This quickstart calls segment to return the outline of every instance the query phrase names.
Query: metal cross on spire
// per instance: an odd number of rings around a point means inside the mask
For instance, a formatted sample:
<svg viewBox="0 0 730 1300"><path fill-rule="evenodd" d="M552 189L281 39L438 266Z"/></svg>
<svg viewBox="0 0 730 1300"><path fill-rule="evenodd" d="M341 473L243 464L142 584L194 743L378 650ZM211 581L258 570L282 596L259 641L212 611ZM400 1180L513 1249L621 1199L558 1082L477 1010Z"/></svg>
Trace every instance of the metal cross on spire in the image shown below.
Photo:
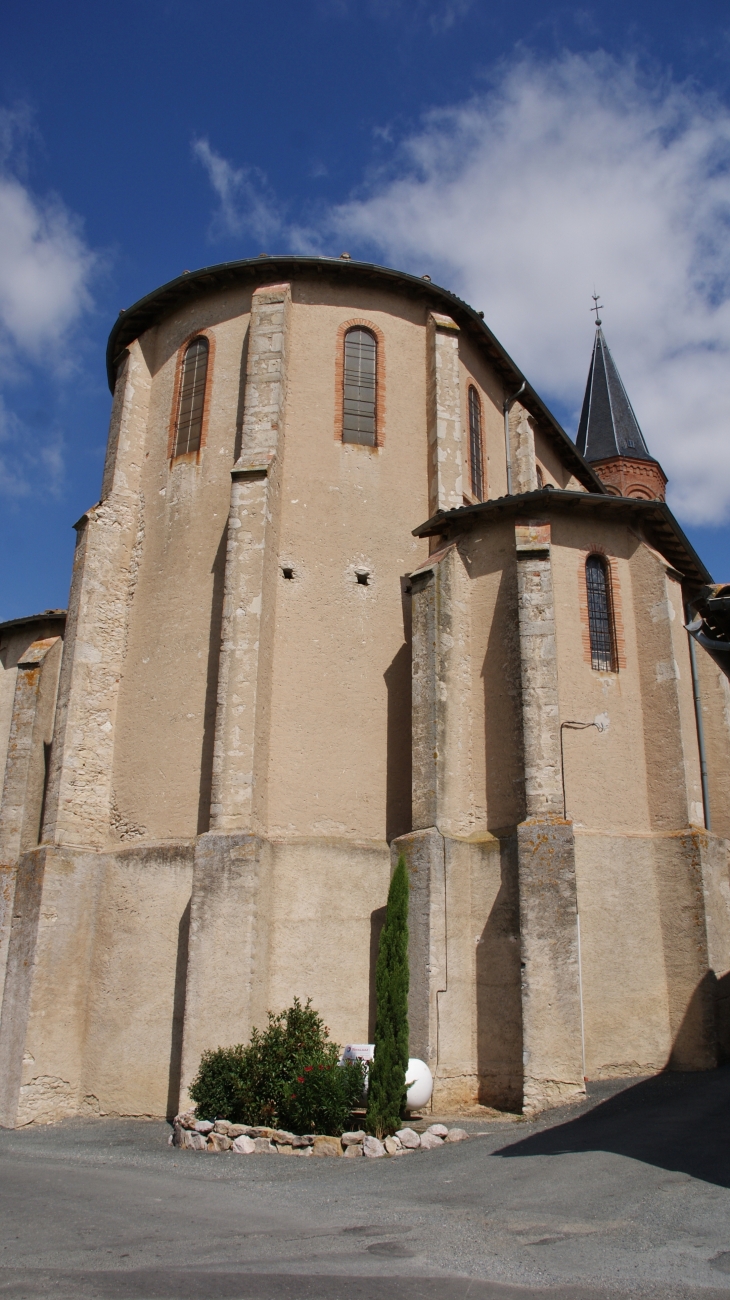
<svg viewBox="0 0 730 1300"><path fill-rule="evenodd" d="M599 304L599 297L601 296L595 293L592 295L594 306L589 310L596 313L596 319L595 323L597 328L601 326L602 322L598 314L603 308L603 304Z"/></svg>

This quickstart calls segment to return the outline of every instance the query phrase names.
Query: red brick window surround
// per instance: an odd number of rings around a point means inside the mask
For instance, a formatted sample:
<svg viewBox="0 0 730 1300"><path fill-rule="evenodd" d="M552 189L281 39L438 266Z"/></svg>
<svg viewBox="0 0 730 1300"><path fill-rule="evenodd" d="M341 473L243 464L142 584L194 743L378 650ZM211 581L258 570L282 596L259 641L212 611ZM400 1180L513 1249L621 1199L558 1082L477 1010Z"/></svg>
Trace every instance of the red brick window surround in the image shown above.
<svg viewBox="0 0 730 1300"><path fill-rule="evenodd" d="M207 439L211 369L215 349L213 337L206 331L197 331L186 339L178 351L168 444L168 456L171 462L196 462Z"/></svg>
<svg viewBox="0 0 730 1300"><path fill-rule="evenodd" d="M616 672L626 668L625 642L618 569L616 558L608 555L604 547L595 544L580 553L578 568L578 584L584 661L597 671ZM602 593L605 601L603 622L601 618Z"/></svg>
<svg viewBox="0 0 730 1300"><path fill-rule="evenodd" d="M335 440L350 445L361 445L376 450L383 446L385 438L385 366L383 333L373 322L364 318L353 318L342 323L337 331L335 377ZM368 337L374 341L374 356L367 344ZM352 335L351 344L347 346L348 335Z"/></svg>

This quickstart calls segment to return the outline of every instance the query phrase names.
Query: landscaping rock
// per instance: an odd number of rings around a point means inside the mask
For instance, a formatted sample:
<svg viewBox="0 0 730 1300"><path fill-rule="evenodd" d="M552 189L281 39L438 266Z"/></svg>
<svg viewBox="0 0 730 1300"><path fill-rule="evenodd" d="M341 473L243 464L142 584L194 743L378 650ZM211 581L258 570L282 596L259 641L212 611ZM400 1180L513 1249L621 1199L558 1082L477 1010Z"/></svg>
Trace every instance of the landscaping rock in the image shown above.
<svg viewBox="0 0 730 1300"><path fill-rule="evenodd" d="M366 1136L363 1142L363 1153L366 1157L373 1158L377 1158L384 1157L386 1153L384 1144L376 1138L372 1136Z"/></svg>
<svg viewBox="0 0 730 1300"><path fill-rule="evenodd" d="M445 1142L458 1142L468 1139L469 1135L466 1131L461 1128L456 1127L449 1130L445 1138Z"/></svg>
<svg viewBox="0 0 730 1300"><path fill-rule="evenodd" d="M239 1137L244 1135L248 1137L252 1137L252 1132L249 1126L243 1125L230 1124L227 1130L228 1136L235 1140Z"/></svg>
<svg viewBox="0 0 730 1300"><path fill-rule="evenodd" d="M287 1131L273 1130L271 1134L271 1138L277 1145L282 1146L287 1145L292 1146L297 1139L297 1135L294 1134Z"/></svg>
<svg viewBox="0 0 730 1300"><path fill-rule="evenodd" d="M315 1135L313 1141L312 1148L314 1156L337 1157L342 1156L342 1150L339 1138L322 1135Z"/></svg>
<svg viewBox="0 0 730 1300"><path fill-rule="evenodd" d="M384 1145L387 1155L392 1156L400 1154L403 1148L399 1138L390 1135L385 1138Z"/></svg>
<svg viewBox="0 0 730 1300"><path fill-rule="evenodd" d="M396 1135L405 1149L416 1149L420 1147L421 1143L420 1135L416 1131L408 1127L396 1131Z"/></svg>
<svg viewBox="0 0 730 1300"><path fill-rule="evenodd" d="M421 1149L434 1149L443 1145L445 1140L442 1137L427 1130L421 1137L420 1143Z"/></svg>
<svg viewBox="0 0 730 1300"><path fill-rule="evenodd" d="M352 1144L345 1147L343 1154L345 1158L360 1158L364 1156L363 1144Z"/></svg>
<svg viewBox="0 0 730 1300"><path fill-rule="evenodd" d="M214 1127L213 1123L209 1121L197 1121L194 1126L196 1132L201 1133L206 1135L213 1131Z"/></svg>
<svg viewBox="0 0 730 1300"><path fill-rule="evenodd" d="M182 1148L196 1150L206 1150L207 1146L205 1135L189 1130L181 1130L181 1140L179 1144Z"/></svg>
<svg viewBox="0 0 730 1300"><path fill-rule="evenodd" d="M268 1137L257 1137L253 1139L255 1153L260 1154L264 1153L269 1154L276 1154L276 1148L273 1143L269 1141Z"/></svg>
<svg viewBox="0 0 730 1300"><path fill-rule="evenodd" d="M217 1133L230 1135L229 1132L231 1125L229 1121L223 1120L217 1120L213 1126L213 1130Z"/></svg>
<svg viewBox="0 0 730 1300"><path fill-rule="evenodd" d="M207 1144L208 1150L219 1152L231 1149L232 1145L232 1141L227 1135L215 1132L209 1133Z"/></svg>
<svg viewBox="0 0 730 1300"><path fill-rule="evenodd" d="M313 1141L312 1135L302 1135L300 1136L294 1136L291 1144L293 1148L311 1148Z"/></svg>
<svg viewBox="0 0 730 1300"><path fill-rule="evenodd" d="M254 1140L248 1136L243 1134L236 1137L232 1143L232 1150L238 1154L253 1154L256 1149Z"/></svg>
<svg viewBox="0 0 730 1300"><path fill-rule="evenodd" d="M341 1140L343 1146L348 1147L354 1145L361 1145L366 1135L365 1130L359 1130L343 1133L340 1140Z"/></svg>
<svg viewBox="0 0 730 1300"><path fill-rule="evenodd" d="M426 1132L431 1133L445 1140L449 1130L444 1124L435 1123L427 1128Z"/></svg>
<svg viewBox="0 0 730 1300"><path fill-rule="evenodd" d="M195 1112L192 1110L187 1112L181 1113L175 1117L174 1123L185 1129L194 1130L196 1125L197 1119Z"/></svg>
<svg viewBox="0 0 730 1300"><path fill-rule="evenodd" d="M277 1131L270 1127L262 1126L255 1126L250 1128L249 1135L255 1138L261 1138L272 1139Z"/></svg>

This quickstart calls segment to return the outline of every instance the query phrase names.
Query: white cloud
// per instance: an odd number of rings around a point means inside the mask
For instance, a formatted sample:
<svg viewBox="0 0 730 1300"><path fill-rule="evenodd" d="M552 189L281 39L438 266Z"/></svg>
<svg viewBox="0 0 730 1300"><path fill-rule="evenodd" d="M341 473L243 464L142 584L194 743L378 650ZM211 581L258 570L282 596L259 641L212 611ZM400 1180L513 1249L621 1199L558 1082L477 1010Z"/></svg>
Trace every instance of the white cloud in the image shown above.
<svg viewBox="0 0 730 1300"><path fill-rule="evenodd" d="M257 168L236 168L213 149L206 138L197 138L192 143L193 156L205 167L211 185L219 200L219 208L214 217L211 228L211 237L249 233L263 241L277 234L283 228L275 201L268 189L266 179Z"/></svg>
<svg viewBox="0 0 730 1300"><path fill-rule="evenodd" d="M30 130L27 113L4 111L0 113L0 346L6 357L26 354L37 356L41 349L62 350L67 331L90 305L89 284L96 259L84 241L78 219L55 197L42 199L34 195L11 169L14 145L22 146Z"/></svg>
<svg viewBox="0 0 730 1300"><path fill-rule="evenodd" d="M78 320L91 305L89 285L98 260L84 240L79 221L57 197L38 198L27 184L28 146L35 136L31 112L23 107L14 110L0 109L0 379L31 383L34 366L41 365L59 380L72 373L70 343ZM7 500L61 492L64 478L63 439L58 430L42 438L26 427L0 395L0 495Z"/></svg>
<svg viewBox="0 0 730 1300"><path fill-rule="evenodd" d="M486 320L545 399L578 413L592 346L590 296L595 284L602 294L604 329L651 449L670 476L671 504L690 522L722 522L730 511L730 112L722 104L665 80L648 80L632 65L601 56L566 55L545 65L525 57L503 68L485 95L448 110L430 113L399 149L391 172L372 179L367 193L332 210L329 223L333 234L388 262L430 275L485 311Z"/></svg>

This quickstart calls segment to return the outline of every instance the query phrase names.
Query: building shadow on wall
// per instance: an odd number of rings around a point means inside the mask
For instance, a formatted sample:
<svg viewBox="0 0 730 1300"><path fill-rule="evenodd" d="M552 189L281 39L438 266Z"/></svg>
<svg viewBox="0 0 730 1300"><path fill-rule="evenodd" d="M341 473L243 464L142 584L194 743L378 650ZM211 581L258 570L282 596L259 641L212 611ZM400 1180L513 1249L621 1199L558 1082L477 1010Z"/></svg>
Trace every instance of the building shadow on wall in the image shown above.
<svg viewBox="0 0 730 1300"><path fill-rule="evenodd" d="M522 1102L523 1060L518 880L516 835L512 834L500 838L500 886L477 946L476 955L477 1051L479 1085L479 1102L484 1105L520 1110Z"/></svg>
<svg viewBox="0 0 730 1300"><path fill-rule="evenodd" d="M524 816L524 777L521 682L519 672L520 657L517 606L516 573L508 566L501 574L482 669L484 695L486 792L488 823L491 828L517 824ZM482 574L475 569L470 576L474 578Z"/></svg>
<svg viewBox="0 0 730 1300"><path fill-rule="evenodd" d="M385 838L389 841L412 830L412 682L411 587L409 578L403 576L401 580L401 594L404 642L384 674L387 696L386 779L386 823Z"/></svg>
<svg viewBox="0 0 730 1300"><path fill-rule="evenodd" d="M368 1025L368 1043L374 1042L375 1025L377 1010L376 985L376 969L379 947L380 937L385 921L387 908L384 906L371 912L370 925L369 994Z"/></svg>
<svg viewBox="0 0 730 1300"><path fill-rule="evenodd" d="M188 902L179 922L173 1005L170 1064L168 1080L167 1119L172 1120L178 1111L180 1094L183 1038L190 921L190 902Z"/></svg>
<svg viewBox="0 0 730 1300"><path fill-rule="evenodd" d="M203 834L209 830L218 685L227 543L227 520L212 567L213 583L209 639L201 758L197 834Z"/></svg>

